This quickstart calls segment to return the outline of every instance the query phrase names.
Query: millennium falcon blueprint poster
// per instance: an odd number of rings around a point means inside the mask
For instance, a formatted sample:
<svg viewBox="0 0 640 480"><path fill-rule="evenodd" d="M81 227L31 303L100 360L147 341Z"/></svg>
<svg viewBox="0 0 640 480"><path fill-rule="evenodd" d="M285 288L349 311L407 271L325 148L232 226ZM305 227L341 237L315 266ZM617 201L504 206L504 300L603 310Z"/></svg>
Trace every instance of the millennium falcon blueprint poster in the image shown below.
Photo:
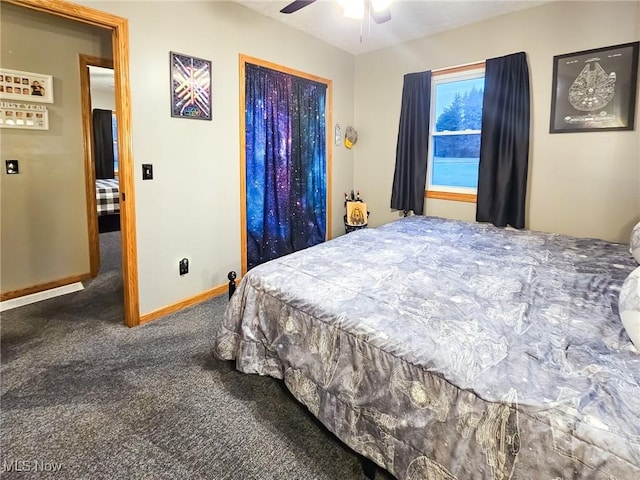
<svg viewBox="0 0 640 480"><path fill-rule="evenodd" d="M634 126L638 64L638 49L640 42L625 44L555 56L553 67L553 84L550 129L550 133L612 130L633 130Z"/></svg>

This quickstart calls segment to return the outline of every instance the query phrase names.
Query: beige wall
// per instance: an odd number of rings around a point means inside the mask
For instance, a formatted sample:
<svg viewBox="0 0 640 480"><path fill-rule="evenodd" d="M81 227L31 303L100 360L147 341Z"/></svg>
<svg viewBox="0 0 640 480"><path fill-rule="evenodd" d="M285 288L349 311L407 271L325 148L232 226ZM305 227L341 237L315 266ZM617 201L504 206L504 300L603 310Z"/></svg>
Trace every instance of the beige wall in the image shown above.
<svg viewBox="0 0 640 480"><path fill-rule="evenodd" d="M111 41L109 32L2 3L0 7L0 64L3 68L48 74L54 77L54 104L47 104L50 127L48 131L1 129L0 141L2 164L0 174L1 206L0 237L0 287L3 292L17 290L89 272L89 261L80 98L79 53L111 58ZM20 175L6 175L4 165L5 159L19 159Z"/></svg>
<svg viewBox="0 0 640 480"><path fill-rule="evenodd" d="M91 91L91 108L96 109L115 110L115 96L114 92L107 91L101 90L96 90L92 88Z"/></svg>
<svg viewBox="0 0 640 480"><path fill-rule="evenodd" d="M129 19L133 121L133 143L141 315L148 313L225 283L228 270L240 271L239 52L333 80L333 123L356 125L360 138L354 150L333 147L333 235L342 234L342 193L352 188L360 189L372 212L370 222L373 226L398 217L389 208L403 73L446 67L524 50L529 54L533 91L533 122L528 225L536 229L624 241L634 222L640 219L639 131L549 135L552 55L638 40L640 29L637 3L587 2L579 5L580 21L575 21L576 4L555 3L415 41L355 58L310 36L230 2L85 2L91 6ZM25 146L11 154L21 159L22 174L8 178L2 173L2 289L9 269L22 279L14 284L35 283L22 274L27 270L44 281L64 276L52 266L74 267L63 275L88 271L86 221L74 202L61 203L67 192L83 199L80 109L77 78L56 82L56 103L51 106L52 131L42 133L17 131L2 137L3 149L9 137L39 148L28 154ZM169 107L169 51L193 55L213 61L213 121L171 119ZM2 4L2 66L51 73L60 79L66 64L77 68L77 53L53 21L30 22L38 31L38 42L25 57L37 64L27 67L15 62L21 44L7 28L12 7ZM427 214L473 219L474 205L451 202L428 201ZM53 58L42 45L56 45L56 51L70 51L74 62ZM140 172L142 163L153 163L155 180L142 182ZM190 258L190 275L179 277L177 263L182 256ZM85 54L109 57L102 39ZM91 44L92 28L73 26L84 34L71 34ZM62 115L63 108L78 111L77 121ZM66 182L63 190L47 187L53 179ZM38 188L26 189L24 183L37 181ZM62 212L61 220L52 221L52 212ZM11 218L16 232L4 228ZM58 35L43 43L42 34Z"/></svg>
<svg viewBox="0 0 640 480"><path fill-rule="evenodd" d="M133 116L133 144L137 222L140 311L144 314L193 296L226 282L229 270L240 271L240 251L239 53L245 54L325 78L333 80L333 120L344 125L353 121L353 56L236 4L228 2L91 2L86 5L128 18L130 31L131 85ZM172 118L170 114L169 51L201 57L212 61L213 121L204 121ZM343 233L341 192L351 188L353 181L352 152L342 148L333 153L333 231ZM142 163L151 163L154 167L154 181L141 181ZM178 273L178 260L184 257L190 258L190 273L181 278Z"/></svg>
<svg viewBox="0 0 640 480"><path fill-rule="evenodd" d="M369 223L376 225L398 218L398 213L389 209L403 77L405 73L455 66L521 51L527 52L532 85L532 120L527 225L531 229L627 242L631 228L640 218L640 123L636 109L636 131L556 134L549 134L549 127L553 56L583 50L640 40L640 15L638 2L572 2L552 3L485 21L465 27L356 57L355 110L359 141L354 150L354 183L368 201L372 215ZM426 214L470 220L475 219L475 204L426 199Z"/></svg>

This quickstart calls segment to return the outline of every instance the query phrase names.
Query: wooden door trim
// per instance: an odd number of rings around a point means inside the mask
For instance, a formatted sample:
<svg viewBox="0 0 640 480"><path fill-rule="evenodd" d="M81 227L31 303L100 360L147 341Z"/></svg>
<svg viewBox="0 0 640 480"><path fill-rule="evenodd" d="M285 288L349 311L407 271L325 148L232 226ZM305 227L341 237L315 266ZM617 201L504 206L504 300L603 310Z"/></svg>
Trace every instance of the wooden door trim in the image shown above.
<svg viewBox="0 0 640 480"><path fill-rule="evenodd" d="M93 131L89 66L95 66L113 69L113 62L108 59L79 54L80 70L81 97L82 113L83 137L85 174L85 184L90 260L90 273L91 277L97 276L100 265L99 230L98 225L95 179L95 164L93 152Z"/></svg>
<svg viewBox="0 0 640 480"><path fill-rule="evenodd" d="M2 302L53 289L79 282L82 282L91 278L90 274L83 273L85 274L79 274L56 280L32 286L27 288L4 292L0 294L0 302Z"/></svg>
<svg viewBox="0 0 640 480"><path fill-rule="evenodd" d="M247 236L246 229L247 225L246 214L246 172L245 103L246 99L245 72L245 65L249 63L310 80L327 85L326 110L326 141L327 167L326 230L325 240L332 239L332 153L333 149L332 94L332 80L323 78L318 76L260 59L243 54L239 54L239 83L240 87L239 124L240 146L240 196L241 258L241 267L242 277L247 273Z"/></svg>
<svg viewBox="0 0 640 480"><path fill-rule="evenodd" d="M127 19L88 7L61 0L1 0L15 5L111 30L112 38L116 109L119 113L118 122L119 170L122 250L124 299L124 321L127 326L132 327L140 324L137 254L133 165L131 134L131 110L129 70L129 35Z"/></svg>

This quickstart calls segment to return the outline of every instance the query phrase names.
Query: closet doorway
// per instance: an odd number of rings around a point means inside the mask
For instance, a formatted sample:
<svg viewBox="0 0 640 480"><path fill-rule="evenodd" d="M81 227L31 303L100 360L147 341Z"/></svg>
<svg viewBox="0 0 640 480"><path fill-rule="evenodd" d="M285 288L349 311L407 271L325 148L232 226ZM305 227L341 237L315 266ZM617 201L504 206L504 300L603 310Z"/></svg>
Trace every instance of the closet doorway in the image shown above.
<svg viewBox="0 0 640 480"><path fill-rule="evenodd" d="M261 263L320 243L331 237L332 134L332 84L331 80L240 54L241 96L240 100L241 210L242 274Z"/></svg>
<svg viewBox="0 0 640 480"><path fill-rule="evenodd" d="M122 271L124 291L124 323L130 327L137 326L140 322L138 282L134 185L131 134L131 110L129 78L129 64L128 23L127 19L81 5L61 0L3 0L21 7L37 11L110 30L112 34L113 62L115 85L116 107L118 114L118 136L120 201L120 216L122 259ZM94 185L91 190L95 194ZM91 196L87 190L87 197Z"/></svg>

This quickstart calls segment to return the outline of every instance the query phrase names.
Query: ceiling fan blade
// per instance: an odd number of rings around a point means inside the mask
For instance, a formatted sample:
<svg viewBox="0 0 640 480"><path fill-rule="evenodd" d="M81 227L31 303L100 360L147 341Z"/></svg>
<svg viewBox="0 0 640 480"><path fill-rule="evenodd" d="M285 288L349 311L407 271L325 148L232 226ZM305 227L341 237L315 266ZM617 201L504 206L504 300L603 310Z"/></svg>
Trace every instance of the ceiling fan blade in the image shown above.
<svg viewBox="0 0 640 480"><path fill-rule="evenodd" d="M316 1L317 0L296 0L286 6L280 10L281 13L288 14L293 13L303 8Z"/></svg>
<svg viewBox="0 0 640 480"><path fill-rule="evenodd" d="M375 12L372 8L370 11L371 15L373 19L377 24L381 24L391 20L391 13L389 8L387 8L379 12Z"/></svg>

